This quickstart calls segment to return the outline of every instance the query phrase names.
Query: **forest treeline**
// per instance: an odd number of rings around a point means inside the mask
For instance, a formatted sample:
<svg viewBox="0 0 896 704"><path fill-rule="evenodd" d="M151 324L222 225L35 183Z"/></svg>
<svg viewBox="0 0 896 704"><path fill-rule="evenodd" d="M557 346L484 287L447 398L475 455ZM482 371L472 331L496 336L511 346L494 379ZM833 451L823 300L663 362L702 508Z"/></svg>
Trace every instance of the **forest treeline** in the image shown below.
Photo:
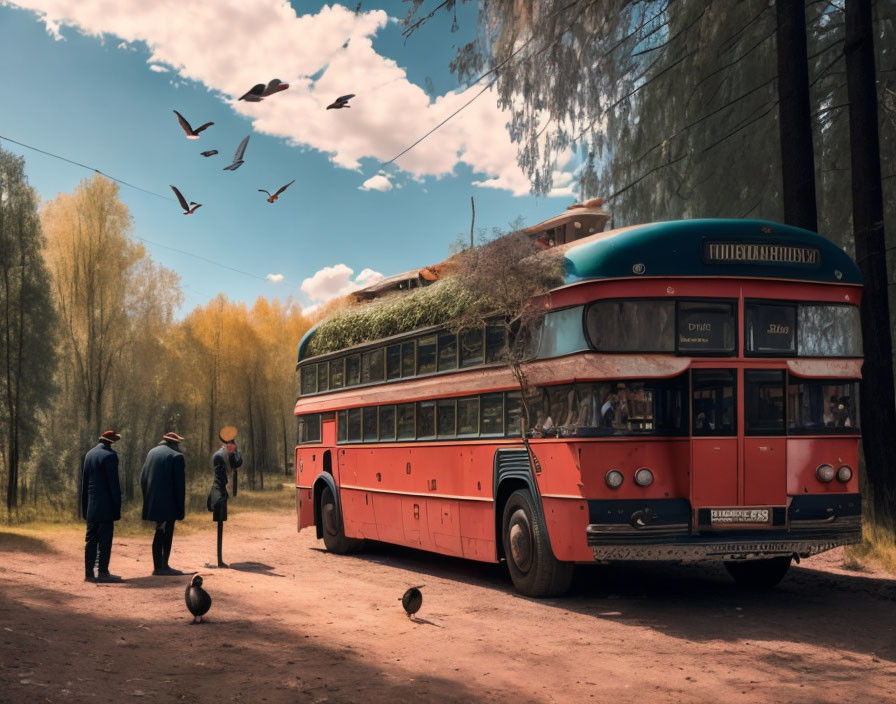
<svg viewBox="0 0 896 704"><path fill-rule="evenodd" d="M297 303L260 298L251 306L231 301L221 294L177 321L174 316L183 300L178 274L154 261L132 234L131 215L118 196L118 185L99 175L83 180L72 194L62 194L38 208L38 199L26 180L24 159L0 149L0 314L3 318L0 343L0 475L4 485L6 518L14 518L21 507L40 504L63 514L75 511L81 458L105 429L115 429L123 437L116 447L120 455L122 488L126 502L140 496L139 476L146 453L170 429L187 438L180 446L186 455L188 478L197 492L210 483L210 453L218 446L217 431L224 424L237 425L244 464L241 482L259 489L290 471L294 445L295 349L309 324Z"/></svg>

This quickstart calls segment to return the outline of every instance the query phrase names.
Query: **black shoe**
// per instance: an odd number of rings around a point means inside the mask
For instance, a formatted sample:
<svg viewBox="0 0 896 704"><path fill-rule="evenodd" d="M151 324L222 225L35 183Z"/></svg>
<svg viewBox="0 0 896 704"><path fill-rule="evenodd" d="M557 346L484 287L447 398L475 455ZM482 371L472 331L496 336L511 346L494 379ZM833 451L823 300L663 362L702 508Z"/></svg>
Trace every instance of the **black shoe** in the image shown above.
<svg viewBox="0 0 896 704"><path fill-rule="evenodd" d="M222 561L218 561L217 566L219 568L229 568L229 565L226 563Z"/></svg>
<svg viewBox="0 0 896 704"><path fill-rule="evenodd" d="M120 583L124 581L120 576L107 574L101 574L92 581L99 583Z"/></svg>
<svg viewBox="0 0 896 704"><path fill-rule="evenodd" d="M178 570L173 569L169 567L155 568L152 574L155 576L177 576L185 574Z"/></svg>
<svg viewBox="0 0 896 704"><path fill-rule="evenodd" d="M184 572L166 565L165 568L166 569L168 574L173 575L182 575L187 574Z"/></svg>
<svg viewBox="0 0 896 704"><path fill-rule="evenodd" d="M96 576L92 573L94 572L87 572L85 576L85 582L90 582L92 583L97 581Z"/></svg>

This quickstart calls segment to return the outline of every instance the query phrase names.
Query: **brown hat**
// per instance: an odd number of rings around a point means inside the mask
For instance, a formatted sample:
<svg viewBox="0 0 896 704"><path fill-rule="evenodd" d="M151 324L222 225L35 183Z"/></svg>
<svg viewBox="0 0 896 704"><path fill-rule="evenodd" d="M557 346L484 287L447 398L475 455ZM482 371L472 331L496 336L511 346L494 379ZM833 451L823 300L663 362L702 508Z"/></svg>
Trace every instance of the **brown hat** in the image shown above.
<svg viewBox="0 0 896 704"><path fill-rule="evenodd" d="M174 442L180 442L184 440L184 438L176 433L172 431L167 433L163 436L163 441Z"/></svg>
<svg viewBox="0 0 896 704"><path fill-rule="evenodd" d="M113 430L105 430L99 438L100 441L105 441L113 443L120 440L121 436Z"/></svg>

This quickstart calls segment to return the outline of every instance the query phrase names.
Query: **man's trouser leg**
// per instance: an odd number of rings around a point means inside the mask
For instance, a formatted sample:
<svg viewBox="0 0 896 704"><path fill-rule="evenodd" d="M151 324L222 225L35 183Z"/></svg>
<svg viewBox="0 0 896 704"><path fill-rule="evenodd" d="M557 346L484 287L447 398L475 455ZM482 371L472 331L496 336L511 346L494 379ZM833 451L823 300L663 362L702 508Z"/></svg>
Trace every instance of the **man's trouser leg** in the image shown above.
<svg viewBox="0 0 896 704"><path fill-rule="evenodd" d="M85 542L85 575L94 577L94 567L98 556L99 536L101 523L95 522L87 522Z"/></svg>
<svg viewBox="0 0 896 704"><path fill-rule="evenodd" d="M164 567L168 568L175 526L175 520L165 522L164 562Z"/></svg>
<svg viewBox="0 0 896 704"><path fill-rule="evenodd" d="M167 560L165 552L166 536L166 531L168 522L164 521L157 521L152 546L152 550L154 569L157 570L163 569L166 565ZM170 540L168 544L170 547Z"/></svg>
<svg viewBox="0 0 896 704"><path fill-rule="evenodd" d="M114 522L109 521L100 523L98 542L98 575L109 574L109 566L113 539L114 527Z"/></svg>

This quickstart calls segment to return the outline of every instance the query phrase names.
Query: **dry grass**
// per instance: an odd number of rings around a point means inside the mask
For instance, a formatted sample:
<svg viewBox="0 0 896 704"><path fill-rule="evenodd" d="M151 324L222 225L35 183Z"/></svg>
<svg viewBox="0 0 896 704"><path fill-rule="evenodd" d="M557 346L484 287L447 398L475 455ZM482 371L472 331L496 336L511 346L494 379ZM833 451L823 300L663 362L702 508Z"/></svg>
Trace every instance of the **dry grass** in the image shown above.
<svg viewBox="0 0 896 704"><path fill-rule="evenodd" d="M71 531L83 532L84 526L83 520L64 511L45 505L29 506L21 508L14 522L0 528L0 550L32 549L39 550L42 537L49 533L61 533ZM231 496L228 512L259 511L288 514L295 512L295 486L288 482L260 491L240 489L236 498ZM197 488L187 496L185 520L178 522L177 529L179 534L191 533L206 527L212 523L211 514L206 507L207 488ZM150 535L150 524L141 519L142 503L138 500L123 508L121 520L116 523L115 536Z"/></svg>
<svg viewBox="0 0 896 704"><path fill-rule="evenodd" d="M896 574L896 534L892 528L875 523L866 519L863 526L863 539L861 543L845 547L845 558L843 569L864 569L865 564L874 563L892 574Z"/></svg>

